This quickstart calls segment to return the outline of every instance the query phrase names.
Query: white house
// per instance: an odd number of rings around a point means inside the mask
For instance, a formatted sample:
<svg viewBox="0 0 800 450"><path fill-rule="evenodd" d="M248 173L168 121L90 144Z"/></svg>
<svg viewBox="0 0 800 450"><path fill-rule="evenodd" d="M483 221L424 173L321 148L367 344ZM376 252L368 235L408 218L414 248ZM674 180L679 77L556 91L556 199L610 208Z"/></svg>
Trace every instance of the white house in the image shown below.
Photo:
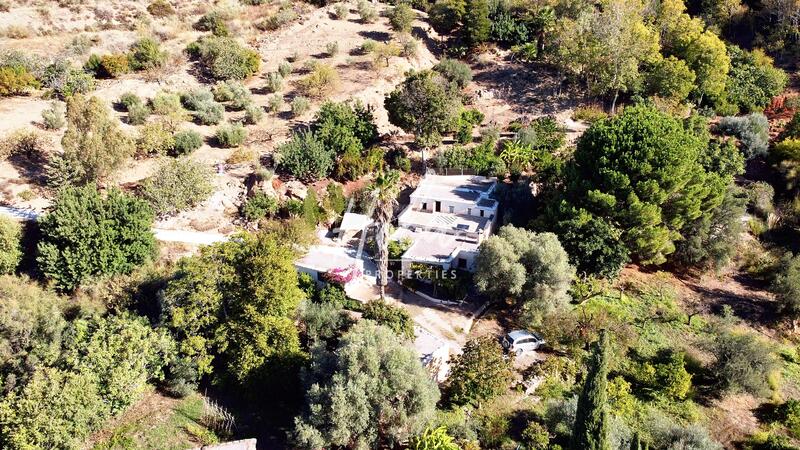
<svg viewBox="0 0 800 450"><path fill-rule="evenodd" d="M393 241L407 238L413 242L401 257L403 272L409 274L412 263L421 263L441 266L444 270L457 269L474 271L479 244L490 235L496 221L498 206L498 202L491 197L497 183L495 178L468 175L456 176L426 175L410 197L410 203L398 216L398 228L392 236Z"/></svg>

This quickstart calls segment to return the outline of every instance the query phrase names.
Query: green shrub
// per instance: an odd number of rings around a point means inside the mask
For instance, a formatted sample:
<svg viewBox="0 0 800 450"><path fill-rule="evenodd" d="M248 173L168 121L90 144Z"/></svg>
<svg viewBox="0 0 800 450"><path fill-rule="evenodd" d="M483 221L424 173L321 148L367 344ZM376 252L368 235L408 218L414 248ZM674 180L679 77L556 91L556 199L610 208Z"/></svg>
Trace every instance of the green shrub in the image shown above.
<svg viewBox="0 0 800 450"><path fill-rule="evenodd" d="M281 77L285 78L291 74L292 72L292 66L288 61L284 61L282 62L281 62L278 68L278 73L279 73Z"/></svg>
<svg viewBox="0 0 800 450"><path fill-rule="evenodd" d="M472 339L465 344L462 354L454 357L451 363L451 372L445 390L448 403L456 405L476 404L490 399L506 392L509 387L514 375L511 360L506 358L498 340L490 337L485 337L478 339Z"/></svg>
<svg viewBox="0 0 800 450"><path fill-rule="evenodd" d="M199 59L201 63L213 78L220 80L237 79L245 79L255 74L259 70L261 60L259 54L254 50L241 46L236 40L229 38L212 36L202 38L190 45L187 49L189 54Z"/></svg>
<svg viewBox="0 0 800 450"><path fill-rule="evenodd" d="M153 38L145 37L134 42L129 49L129 55L130 65L133 70L147 70L160 67L165 64L167 57L167 53L160 48L160 44Z"/></svg>
<svg viewBox="0 0 800 450"><path fill-rule="evenodd" d="M150 204L157 215L164 216L173 214L190 209L208 198L214 190L211 181L211 173L204 165L186 158L168 160L149 178L142 183L141 196Z"/></svg>
<svg viewBox="0 0 800 450"><path fill-rule="evenodd" d="M92 75L83 70L72 67L68 61L64 60L57 60L44 69L41 79L43 85L48 88L53 90L61 99L66 98L76 94L83 94L95 89L95 81Z"/></svg>
<svg viewBox="0 0 800 450"><path fill-rule="evenodd" d="M45 128L51 130L57 130L63 128L66 123L64 115L65 113L65 108L61 103L53 102L49 108L43 110L42 115L43 123Z"/></svg>
<svg viewBox="0 0 800 450"><path fill-rule="evenodd" d="M256 124L262 120L264 115L264 112L261 106L251 104L245 107L245 114L243 120L245 124Z"/></svg>
<svg viewBox="0 0 800 450"><path fill-rule="evenodd" d="M137 153L142 156L149 155L165 155L173 149L174 145L174 138L172 132L160 121L146 123L141 129L136 142Z"/></svg>
<svg viewBox="0 0 800 450"><path fill-rule="evenodd" d="M175 10L171 4L166 0L153 0L147 7L147 11L154 17L160 18L170 16L175 14Z"/></svg>
<svg viewBox="0 0 800 450"><path fill-rule="evenodd" d="M265 88L268 92L273 93L279 92L281 90L283 82L283 77L280 73L276 72L272 72L267 74Z"/></svg>
<svg viewBox="0 0 800 450"><path fill-rule="evenodd" d="M198 104L194 114L194 116L198 123L204 125L215 125L221 123L224 117L224 107L222 104L212 101Z"/></svg>
<svg viewBox="0 0 800 450"><path fill-rule="evenodd" d="M341 20L345 19L349 13L349 8L346 4L342 3L337 3L339 4L336 4L333 11L334 13L334 18Z"/></svg>
<svg viewBox="0 0 800 450"><path fill-rule="evenodd" d="M402 338L410 340L414 339L415 334L414 329L414 323L409 313L403 307L391 305L383 301L377 300L373 300L366 304L363 314L364 319L372 320L391 329L396 334Z"/></svg>
<svg viewBox="0 0 800 450"><path fill-rule="evenodd" d="M154 257L156 248L152 230L153 212L146 202L125 195L113 188L104 198L92 184L83 188L68 188L60 192L49 212L38 220L42 236L38 246L38 262L40 270L61 290L70 291L89 278L98 276L129 273Z"/></svg>
<svg viewBox="0 0 800 450"><path fill-rule="evenodd" d="M467 64L455 59L445 58L433 67L433 70L439 73L448 81L455 84L459 89L463 89L472 79L472 73L470 68Z"/></svg>
<svg viewBox="0 0 800 450"><path fill-rule="evenodd" d="M19 66L4 66L0 68L0 96L8 96L25 94L32 90L40 88L40 84L36 79L26 68Z"/></svg>
<svg viewBox="0 0 800 450"><path fill-rule="evenodd" d="M223 124L217 128L215 136L219 145L224 148L233 148L238 147L243 143L247 136L247 130L240 124Z"/></svg>
<svg viewBox="0 0 800 450"><path fill-rule="evenodd" d="M340 80L338 73L334 67L326 64L316 64L310 73L304 78L298 81L298 88L306 95L319 98L328 95L338 87Z"/></svg>
<svg viewBox="0 0 800 450"><path fill-rule="evenodd" d="M301 96L297 96L292 99L292 101L290 105L292 114L294 117L298 117L302 115L310 109L310 101L305 97Z"/></svg>
<svg viewBox="0 0 800 450"><path fill-rule="evenodd" d="M725 331L716 334L711 349L716 359L710 368L712 373L716 378L722 390L732 392L746 392L758 396L766 396L770 391L768 377L777 367L775 359L769 346L754 335Z"/></svg>
<svg viewBox="0 0 800 450"><path fill-rule="evenodd" d="M314 181L326 177L331 173L334 163L334 155L332 151L326 148L321 140L313 133L309 131L295 133L289 141L278 146L277 151L279 156L278 167L284 171L303 181Z"/></svg>
<svg viewBox="0 0 800 450"><path fill-rule="evenodd" d="M378 18L378 14L374 6L367 0L359 0L357 6L357 11L360 18L363 23L373 23Z"/></svg>
<svg viewBox="0 0 800 450"><path fill-rule="evenodd" d="M411 31L413 21L416 17L416 14L408 3L400 2L389 13L389 21L393 30L402 33L407 33Z"/></svg>
<svg viewBox="0 0 800 450"><path fill-rule="evenodd" d="M372 53L377 49L378 43L377 41L370 39L365 39L363 43L361 44L360 49L363 54L368 54Z"/></svg>
<svg viewBox="0 0 800 450"><path fill-rule="evenodd" d="M333 41L326 44L326 53L328 57L332 57L339 53L339 48L338 43L337 41Z"/></svg>
<svg viewBox="0 0 800 450"><path fill-rule="evenodd" d="M178 131L173 137L174 139L174 143L171 154L174 156L179 156L189 154L203 145L203 141L202 136L195 131L190 130Z"/></svg>
<svg viewBox="0 0 800 450"><path fill-rule="evenodd" d="M20 223L10 218L4 216L0 216L0 274L9 274L14 272L21 261L22 255L21 245L22 229Z"/></svg>
<svg viewBox="0 0 800 450"><path fill-rule="evenodd" d="M271 112L276 113L280 111L284 103L283 98L280 94L276 94L269 97L268 100L267 109Z"/></svg>
<svg viewBox="0 0 800 450"><path fill-rule="evenodd" d="M533 421L529 421L522 433L523 443L524 441L527 450L548 450L550 447L550 436L547 429L537 422Z"/></svg>
<svg viewBox="0 0 800 450"><path fill-rule="evenodd" d="M800 400L790 399L777 408L777 414L781 421L795 438L800 438Z"/></svg>
<svg viewBox="0 0 800 450"><path fill-rule="evenodd" d="M128 56L124 54L107 54L100 57L99 67L96 75L102 77L114 78L130 72L131 68L129 64Z"/></svg>
<svg viewBox="0 0 800 450"><path fill-rule="evenodd" d="M152 112L157 115L163 116L174 117L180 120L186 119L188 115L186 111L182 106L180 94L163 91L159 91L150 101Z"/></svg>
<svg viewBox="0 0 800 450"><path fill-rule="evenodd" d="M133 105L139 105L143 104L142 99L137 95L132 92L126 92L119 98L118 103L125 111L129 111Z"/></svg>
<svg viewBox="0 0 800 450"><path fill-rule="evenodd" d="M198 88L181 94L180 96L182 104L188 109L192 111L196 111L201 108L204 104L214 102L214 96L210 90L204 87L202 88Z"/></svg>
<svg viewBox="0 0 800 450"><path fill-rule="evenodd" d="M267 17L255 24L256 28L262 31L273 31L297 19L298 16L289 3L287 7L283 7L275 14Z"/></svg>
<svg viewBox="0 0 800 450"><path fill-rule="evenodd" d="M229 31L227 21L230 18L229 15L219 10L214 10L205 14L194 24L194 28L201 31L211 32L214 36L221 37L229 36Z"/></svg>
<svg viewBox="0 0 800 450"><path fill-rule="evenodd" d="M244 218L251 222L275 215L278 211L279 207L278 201L273 197L266 193L261 191L257 191L241 206L241 213Z"/></svg>
<svg viewBox="0 0 800 450"><path fill-rule="evenodd" d="M740 117L727 116L722 118L718 125L719 131L724 134L734 136L739 140L743 152L748 159L761 155L766 155L769 144L769 123L766 117L760 113L753 113L746 116Z"/></svg>
<svg viewBox="0 0 800 450"><path fill-rule="evenodd" d="M587 106L583 107L576 107L572 115L572 119L578 121L582 121L591 124L609 116L601 107L597 106Z"/></svg>
<svg viewBox="0 0 800 450"><path fill-rule="evenodd" d="M214 89L213 93L215 101L224 102L229 102L229 107L233 110L240 111L252 103L252 96L250 90L239 81L225 81L217 84Z"/></svg>
<svg viewBox="0 0 800 450"><path fill-rule="evenodd" d="M147 120L151 113L150 107L148 105L141 103L136 103L131 105L128 109L128 123L132 125L140 125L145 124Z"/></svg>

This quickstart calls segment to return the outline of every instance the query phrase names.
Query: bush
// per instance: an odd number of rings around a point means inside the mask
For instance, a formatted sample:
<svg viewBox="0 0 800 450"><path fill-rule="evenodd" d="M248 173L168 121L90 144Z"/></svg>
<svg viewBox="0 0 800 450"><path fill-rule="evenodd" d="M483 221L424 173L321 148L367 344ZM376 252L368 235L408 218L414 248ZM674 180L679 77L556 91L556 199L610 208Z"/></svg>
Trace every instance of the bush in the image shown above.
<svg viewBox="0 0 800 450"><path fill-rule="evenodd" d="M236 81L225 81L217 84L214 89L213 93L215 101L224 102L230 102L229 107L233 110L239 111L244 109L252 103L252 96L250 90L240 82Z"/></svg>
<svg viewBox="0 0 800 450"><path fill-rule="evenodd" d="M275 215L278 211L279 207L278 201L270 195L261 191L256 191L254 195L248 198L241 208L241 215L247 220L252 222Z"/></svg>
<svg viewBox="0 0 800 450"><path fill-rule="evenodd" d="M360 51L364 54L369 54L375 51L377 48L379 44L377 41L370 39L365 39L361 45L360 47Z"/></svg>
<svg viewBox="0 0 800 450"><path fill-rule="evenodd" d="M256 124L263 119L264 113L262 107L256 105L250 104L245 107L245 114L243 120L245 124Z"/></svg>
<svg viewBox="0 0 800 450"><path fill-rule="evenodd" d="M154 257L155 253L155 242L151 229L154 213L146 202L125 195L113 188L104 198L93 185L82 188L68 188L60 192L50 211L39 219L42 237L38 245L38 268L61 290L70 292L87 279L98 276L129 273Z"/></svg>
<svg viewBox="0 0 800 450"><path fill-rule="evenodd" d="M187 114L181 103L181 99L179 94L165 91L159 91L150 101L152 112L157 115L173 117L180 119L186 119Z"/></svg>
<svg viewBox="0 0 800 450"><path fill-rule="evenodd" d="M174 146L174 141L173 134L163 122L158 121L156 122L149 122L142 127L136 142L137 153L141 156L152 155L163 155L172 150Z"/></svg>
<svg viewBox="0 0 800 450"><path fill-rule="evenodd" d="M42 84L46 87L52 89L61 99L66 98L76 94L83 94L95 89L95 79L89 74L80 69L73 68L67 60L57 60L45 68L41 78Z"/></svg>
<svg viewBox="0 0 800 450"><path fill-rule="evenodd" d="M137 95L132 92L126 92L120 97L117 103L126 111L129 111L132 106L137 105L142 105L143 103L142 99Z"/></svg>
<svg viewBox="0 0 800 450"><path fill-rule="evenodd" d="M243 143L247 136L247 130L240 124L224 124L216 129L215 136L219 145L224 148L233 148L238 147Z"/></svg>
<svg viewBox="0 0 800 450"><path fill-rule="evenodd" d="M770 347L754 335L724 331L716 334L711 349L716 359L710 368L711 372L717 380L721 390L732 392L746 392L758 396L766 396L771 390L767 379L777 366Z"/></svg>
<svg viewBox="0 0 800 450"><path fill-rule="evenodd" d="M301 91L305 94L314 97L323 97L328 95L337 88L340 82L339 76L335 68L326 64L316 64L309 75L299 81L298 85Z"/></svg>
<svg viewBox="0 0 800 450"><path fill-rule="evenodd" d="M338 54L339 50L338 42L334 41L333 41L326 44L326 53L328 57L332 57Z"/></svg>
<svg viewBox="0 0 800 450"><path fill-rule="evenodd" d="M282 61L284 62L281 62L278 68L278 73L279 73L281 77L285 78L292 73L292 68L291 64L287 61Z"/></svg>
<svg viewBox="0 0 800 450"><path fill-rule="evenodd" d="M459 89L463 89L472 79L472 73L470 67L466 64L458 60L447 58L443 58L438 64L433 67L433 70L439 73L448 81L455 84Z"/></svg>
<svg viewBox="0 0 800 450"><path fill-rule="evenodd" d="M778 407L776 412L781 421L786 427L793 437L800 438L800 400L790 399Z"/></svg>
<svg viewBox="0 0 800 450"><path fill-rule="evenodd" d="M597 106L587 106L583 107L576 107L572 115L572 119L578 121L582 121L591 124L609 116L601 107Z"/></svg>
<svg viewBox="0 0 800 450"><path fill-rule="evenodd" d="M200 163L184 158L169 160L157 169L156 173L142 183L141 192L141 197L149 203L158 216L170 215L190 209L208 198L213 191L210 171Z"/></svg>
<svg viewBox="0 0 800 450"><path fill-rule="evenodd" d="M203 37L188 47L187 51L192 55L198 58L212 77L219 80L238 79L245 79L257 73L260 67L260 56L256 51L242 46L236 41L230 38L220 37Z"/></svg>
<svg viewBox="0 0 800 450"><path fill-rule="evenodd" d="M228 36L229 32L227 21L230 17L225 12L218 10L214 10L205 14L194 24L194 28L199 31L211 32L214 36L221 37Z"/></svg>
<svg viewBox="0 0 800 450"><path fill-rule="evenodd" d="M400 33L409 33L416 15L410 5L404 2L399 2L389 13L389 21L393 30Z"/></svg>
<svg viewBox="0 0 800 450"><path fill-rule="evenodd" d="M202 107L205 104L214 102L214 96L210 90L204 87L202 88L198 88L181 94L180 96L182 104L188 109L192 111L196 111Z"/></svg>
<svg viewBox="0 0 800 450"><path fill-rule="evenodd" d="M39 83L36 79L26 68L18 66L5 66L0 68L0 96L22 95L40 87Z"/></svg>
<svg viewBox="0 0 800 450"><path fill-rule="evenodd" d="M414 328L414 323L409 313L403 307L391 305L381 300L374 300L367 303L364 309L362 318L372 320L391 329L396 334L400 337L409 340L413 340L415 335Z"/></svg>
<svg viewBox="0 0 800 450"><path fill-rule="evenodd" d="M373 23L377 19L378 15L376 10L372 4L367 0L359 0L357 6L357 12L360 18L363 23Z"/></svg>
<svg viewBox="0 0 800 450"><path fill-rule="evenodd" d="M197 108L194 113L194 116L198 123L204 125L215 125L221 123L224 117L224 108L222 104L211 101L197 105Z"/></svg>
<svg viewBox="0 0 800 450"><path fill-rule="evenodd" d="M131 125L143 125L147 120L151 113L150 107L148 105L141 103L131 105L128 109L128 123Z"/></svg>
<svg viewBox="0 0 800 450"><path fill-rule="evenodd" d="M279 158L278 167L286 172L303 181L314 181L327 177L332 171L334 164L334 155L332 151L326 148L321 140L313 132L305 131L293 135L291 140L278 146L277 151Z"/></svg>
<svg viewBox="0 0 800 450"><path fill-rule="evenodd" d="M271 112L276 113L280 111L284 103L283 98L280 94L276 94L269 97L268 100L267 109Z"/></svg>
<svg viewBox="0 0 800 450"><path fill-rule="evenodd" d="M134 143L130 137L120 129L119 121L111 116L104 102L96 97L86 98L81 95L70 97L67 103L67 129L61 142L64 149L63 160L67 162L78 176L78 182L92 182L106 177L123 163L123 161L134 153Z"/></svg>
<svg viewBox="0 0 800 450"><path fill-rule="evenodd" d="M138 40L132 44L129 50L129 55L130 65L133 70L148 70L160 67L165 64L167 57L167 53L161 50L160 45L155 39L147 37Z"/></svg>
<svg viewBox="0 0 800 450"><path fill-rule="evenodd" d="M478 339L472 339L465 344L462 355L452 357L451 370L445 389L447 399L450 404L457 405L476 404L500 395L509 389L514 374L511 360L506 358L498 340L492 337L486 337Z"/></svg>
<svg viewBox="0 0 800 450"><path fill-rule="evenodd" d="M45 128L51 130L57 130L63 128L66 123L64 115L65 113L65 108L60 102L52 102L50 107L42 112L43 123Z"/></svg>
<svg viewBox="0 0 800 450"><path fill-rule="evenodd" d="M20 223L10 218L4 216L0 216L0 274L9 274L14 272L21 261L22 255L21 245L22 229Z"/></svg>
<svg viewBox="0 0 800 450"><path fill-rule="evenodd" d="M728 116L721 119L718 126L719 131L724 134L734 136L739 140L742 150L748 159L758 156L766 155L769 145L769 123L766 117L760 113L755 113L740 117Z"/></svg>
<svg viewBox="0 0 800 450"><path fill-rule="evenodd" d="M305 97L301 96L297 96L292 99L292 101L290 105L292 114L294 117L298 117L302 115L310 109L310 101Z"/></svg>
<svg viewBox="0 0 800 450"><path fill-rule="evenodd" d="M750 184L747 188L747 194L750 206L756 215L763 219L768 219L770 215L774 213L775 209L773 201L775 194L774 188L767 182L760 181Z"/></svg>
<svg viewBox="0 0 800 450"><path fill-rule="evenodd" d="M189 154L203 145L203 141L201 135L195 131L190 130L178 131L173 137L174 143L171 154L172 156L180 156Z"/></svg>
<svg viewBox="0 0 800 450"><path fill-rule="evenodd" d="M166 0L153 0L147 7L147 11L153 16L159 18L170 16L176 13L172 5Z"/></svg>
<svg viewBox="0 0 800 450"><path fill-rule="evenodd" d="M36 162L42 160L45 155L45 147L47 142L42 134L32 129L19 129L0 139L0 161L11 156L20 156L32 162Z"/></svg>
<svg viewBox="0 0 800 450"><path fill-rule="evenodd" d="M337 3L339 4L336 4L333 11L334 11L334 17L339 20L342 20L346 18L349 13L349 8L346 4L342 3Z"/></svg>
<svg viewBox="0 0 800 450"><path fill-rule="evenodd" d="M782 257L777 271L771 287L783 309L790 314L796 317L800 310L800 256L793 256L790 252Z"/></svg>
<svg viewBox="0 0 800 450"><path fill-rule="evenodd" d="M279 92L281 90L283 83L283 76L278 72L270 72L266 78L265 88L268 92L273 93Z"/></svg>
<svg viewBox="0 0 800 450"><path fill-rule="evenodd" d="M255 24L256 28L262 31L273 31L297 19L298 15L290 6L286 7L282 7L276 14L267 17L261 21Z"/></svg>
<svg viewBox="0 0 800 450"><path fill-rule="evenodd" d="M107 54L100 57L99 68L98 66L97 76L103 77L114 78L131 71L129 63L128 56L124 54Z"/></svg>

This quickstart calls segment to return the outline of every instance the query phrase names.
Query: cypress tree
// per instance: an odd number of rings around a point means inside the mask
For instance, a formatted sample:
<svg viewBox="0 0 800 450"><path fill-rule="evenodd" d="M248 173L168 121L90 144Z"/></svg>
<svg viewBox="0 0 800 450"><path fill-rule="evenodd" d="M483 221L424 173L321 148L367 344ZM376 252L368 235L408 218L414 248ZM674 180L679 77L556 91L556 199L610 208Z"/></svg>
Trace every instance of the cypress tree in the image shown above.
<svg viewBox="0 0 800 450"><path fill-rule="evenodd" d="M591 356L589 367L584 386L578 401L576 418L573 431L572 442L572 448L584 450L611 450L607 434L607 412L606 408L607 398L608 350L608 334L603 330Z"/></svg>

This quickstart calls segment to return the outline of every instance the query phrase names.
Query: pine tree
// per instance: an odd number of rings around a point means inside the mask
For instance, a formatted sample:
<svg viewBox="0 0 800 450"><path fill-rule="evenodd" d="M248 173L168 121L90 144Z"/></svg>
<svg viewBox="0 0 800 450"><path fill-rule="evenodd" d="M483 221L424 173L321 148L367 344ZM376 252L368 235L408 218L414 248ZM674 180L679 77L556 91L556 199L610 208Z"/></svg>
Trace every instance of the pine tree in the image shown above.
<svg viewBox="0 0 800 450"><path fill-rule="evenodd" d="M488 40L491 28L491 22L489 18L489 5L487 0L467 0L465 15L463 17L462 31L466 42L469 47L474 47Z"/></svg>
<svg viewBox="0 0 800 450"><path fill-rule="evenodd" d="M607 412L606 408L607 398L608 350L608 336L604 329L595 347L590 362L589 369L583 389L578 401L578 406L572 439L572 448L586 450L611 450L607 434Z"/></svg>

